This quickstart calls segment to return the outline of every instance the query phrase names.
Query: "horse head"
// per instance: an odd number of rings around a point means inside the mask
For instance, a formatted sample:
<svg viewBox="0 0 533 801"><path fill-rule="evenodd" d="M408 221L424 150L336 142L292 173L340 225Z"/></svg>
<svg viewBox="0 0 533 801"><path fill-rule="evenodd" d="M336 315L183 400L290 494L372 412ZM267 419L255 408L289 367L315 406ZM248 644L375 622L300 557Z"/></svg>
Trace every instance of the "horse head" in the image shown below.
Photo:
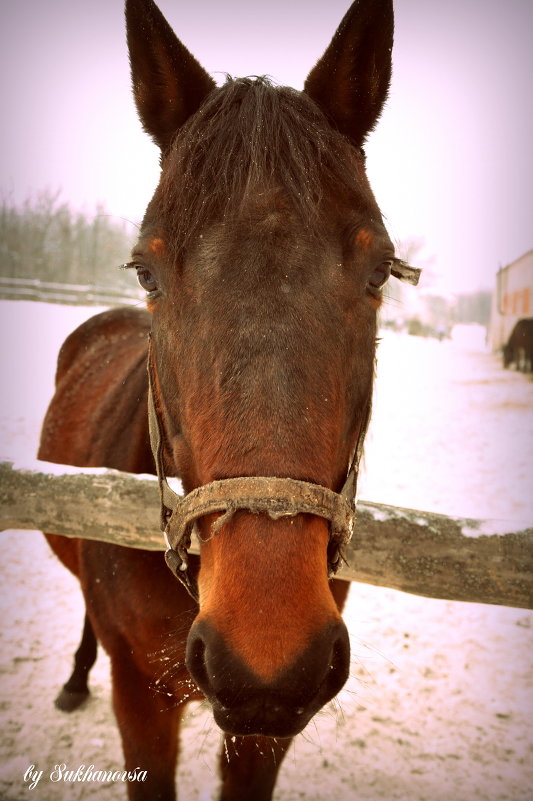
<svg viewBox="0 0 533 801"><path fill-rule="evenodd" d="M365 174L363 142L380 115L390 81L393 22L391 0L359 0L348 10L327 50L307 78L303 92L273 85L265 78L229 80L219 88L178 39L152 0L128 0L126 12L134 97L143 126L161 149L161 179L145 215L132 258L152 312L151 377L161 471L180 476L188 494L235 479L292 479L313 497L322 491L327 498L340 493L365 434L371 402L378 311L382 287L395 264L394 251ZM297 733L343 686L349 671L349 639L331 591L330 574L337 561L331 514L316 514L302 502L271 513L252 498L232 504L231 495L222 509L206 503L194 518L201 545L201 565L196 580L200 607L188 639L187 668L212 704L216 721L226 732L287 737ZM253 485L244 481L244 496Z"/></svg>

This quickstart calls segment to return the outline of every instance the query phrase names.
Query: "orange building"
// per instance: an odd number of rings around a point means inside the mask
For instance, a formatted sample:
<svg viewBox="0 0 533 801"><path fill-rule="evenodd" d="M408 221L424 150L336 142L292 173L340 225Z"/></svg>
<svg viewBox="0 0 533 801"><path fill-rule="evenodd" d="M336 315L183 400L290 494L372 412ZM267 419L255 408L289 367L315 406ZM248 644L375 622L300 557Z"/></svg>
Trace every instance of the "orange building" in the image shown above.
<svg viewBox="0 0 533 801"><path fill-rule="evenodd" d="M489 332L489 342L493 351L499 350L508 342L512 332L518 322L524 319L533 318L533 249L513 262L499 270L496 276L496 290L493 295L493 299Z"/></svg>

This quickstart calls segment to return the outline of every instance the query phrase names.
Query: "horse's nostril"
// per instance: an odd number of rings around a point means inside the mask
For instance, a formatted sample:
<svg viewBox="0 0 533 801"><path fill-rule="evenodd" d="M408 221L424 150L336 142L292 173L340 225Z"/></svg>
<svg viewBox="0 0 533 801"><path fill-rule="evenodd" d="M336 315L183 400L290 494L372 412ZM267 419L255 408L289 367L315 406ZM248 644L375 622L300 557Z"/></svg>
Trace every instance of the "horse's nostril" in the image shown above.
<svg viewBox="0 0 533 801"><path fill-rule="evenodd" d="M329 696L328 700L339 692L349 676L350 654L350 649L348 633L343 623L341 622L339 634L332 645L329 666L326 672L325 679L322 686L322 693Z"/></svg>
<svg viewBox="0 0 533 801"><path fill-rule="evenodd" d="M331 663L330 668L332 670L345 670L349 664L350 656L350 652L349 641L347 637L342 635L338 637L333 646Z"/></svg>
<svg viewBox="0 0 533 801"><path fill-rule="evenodd" d="M196 637L190 638L187 646L186 661L187 667L191 675L201 689L205 692L209 683L208 678L206 662L206 645L202 637L199 633Z"/></svg>

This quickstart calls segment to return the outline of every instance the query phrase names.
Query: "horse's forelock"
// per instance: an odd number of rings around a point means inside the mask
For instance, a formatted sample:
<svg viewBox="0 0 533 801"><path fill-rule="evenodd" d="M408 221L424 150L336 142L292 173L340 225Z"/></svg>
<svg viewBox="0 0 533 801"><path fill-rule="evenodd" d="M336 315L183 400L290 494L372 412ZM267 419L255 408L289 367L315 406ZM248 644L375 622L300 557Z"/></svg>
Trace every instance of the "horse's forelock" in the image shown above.
<svg viewBox="0 0 533 801"><path fill-rule="evenodd" d="M358 193L361 187L355 164L357 153L344 137L333 129L313 101L304 94L289 88L273 86L266 77L234 79L229 78L223 86L213 91L196 114L192 116L178 133L163 161L162 177L156 196L160 221L167 230L170 246L179 256L206 225L216 221L229 221L239 215L252 196L266 188L281 189L288 203L311 232L319 213L320 202L327 185Z"/></svg>

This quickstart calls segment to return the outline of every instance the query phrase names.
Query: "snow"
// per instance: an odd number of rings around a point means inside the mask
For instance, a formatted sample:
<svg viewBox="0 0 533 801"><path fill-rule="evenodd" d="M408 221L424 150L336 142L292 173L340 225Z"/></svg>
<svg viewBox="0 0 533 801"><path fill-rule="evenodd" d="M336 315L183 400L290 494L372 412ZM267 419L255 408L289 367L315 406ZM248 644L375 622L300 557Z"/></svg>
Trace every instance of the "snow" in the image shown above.
<svg viewBox="0 0 533 801"><path fill-rule="evenodd" d="M381 588L353 584L345 615L352 641L351 678L337 700L320 714L295 741L282 767L275 797L281 801L395 801L450 801L530 801L533 784L533 615L530 611L420 598ZM359 490L361 499L465 517L533 521L530 460L533 452L533 381L522 374L502 370L498 359L486 351L479 332L461 332L444 342L384 332L379 347L375 399ZM94 764L97 770L120 770L122 763L121 747L111 711L108 657L101 653L91 676L92 698L85 708L66 716L53 708L53 698L67 675L81 632L83 607L75 579L50 554L42 537L34 532L4 532L2 536L0 751L0 797L5 801L34 797L42 801L114 801L125 797L123 783L51 783L46 776L62 761L72 770ZM67 332L99 309L18 302L0 302L3 349L1 371L3 382L0 422L0 453L21 462L34 458L41 420L52 393L56 354ZM207 707L193 704L184 724L179 780L181 801L215 798L217 784L215 755L221 739ZM23 775L32 764L45 772L40 784L31 792Z"/></svg>

